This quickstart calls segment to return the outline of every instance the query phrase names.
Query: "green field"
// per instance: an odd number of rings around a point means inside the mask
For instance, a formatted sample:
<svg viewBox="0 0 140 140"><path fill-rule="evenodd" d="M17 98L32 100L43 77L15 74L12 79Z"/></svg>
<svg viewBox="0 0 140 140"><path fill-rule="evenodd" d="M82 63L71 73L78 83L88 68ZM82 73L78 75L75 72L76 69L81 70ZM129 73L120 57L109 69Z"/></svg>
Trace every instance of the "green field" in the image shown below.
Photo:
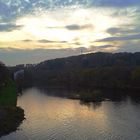
<svg viewBox="0 0 140 140"><path fill-rule="evenodd" d="M15 106L17 101L17 98L16 87L13 81L9 79L6 81L6 85L0 89L0 105L3 106Z"/></svg>

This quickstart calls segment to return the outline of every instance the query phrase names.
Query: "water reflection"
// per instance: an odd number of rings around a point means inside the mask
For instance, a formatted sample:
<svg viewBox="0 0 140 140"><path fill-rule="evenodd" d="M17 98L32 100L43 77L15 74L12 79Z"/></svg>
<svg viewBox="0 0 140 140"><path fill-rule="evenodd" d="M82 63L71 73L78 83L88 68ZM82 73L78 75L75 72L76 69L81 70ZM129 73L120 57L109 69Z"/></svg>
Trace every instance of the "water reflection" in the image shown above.
<svg viewBox="0 0 140 140"><path fill-rule="evenodd" d="M102 101L111 101L115 103L116 105L120 105L123 102L127 102L128 98L134 104L140 104L140 95L139 91L134 91L116 90L103 90L97 89L90 91L77 91L79 90L72 91L65 89L48 89L44 87L40 87L36 89L40 90L38 91L44 93L50 96L59 97L67 98L72 99L79 99L81 105L87 105L88 107L93 106L93 108L95 108L99 107L102 103Z"/></svg>
<svg viewBox="0 0 140 140"><path fill-rule="evenodd" d="M80 101L80 105L85 105L89 107L90 108L91 106L94 110L95 109L101 106L102 104L102 102L85 102L81 100Z"/></svg>
<svg viewBox="0 0 140 140"><path fill-rule="evenodd" d="M18 105L22 107L25 111L25 115L26 119L20 127L20 130L5 137L2 137L2 140L14 140L18 139L23 140L50 140L54 139L59 140L90 140L97 139L104 140L115 139L120 140L124 139L131 140L139 140L140 136L140 104L133 104L131 99L128 97L124 100L118 100L114 102L110 101L96 102L90 102L90 103L82 101L77 100L67 99L66 96L69 93L61 90L57 91L53 90L49 91L41 90L34 88L30 88L32 89L24 90L22 95L18 99ZM57 97L55 94L59 92L61 97Z"/></svg>

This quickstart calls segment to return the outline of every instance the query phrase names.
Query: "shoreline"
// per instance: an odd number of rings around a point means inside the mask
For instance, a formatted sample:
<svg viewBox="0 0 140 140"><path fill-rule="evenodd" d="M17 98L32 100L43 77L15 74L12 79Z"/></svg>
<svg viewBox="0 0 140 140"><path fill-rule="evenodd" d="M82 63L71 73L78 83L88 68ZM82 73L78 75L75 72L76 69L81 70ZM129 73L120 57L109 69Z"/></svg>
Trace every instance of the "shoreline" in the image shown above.
<svg viewBox="0 0 140 140"><path fill-rule="evenodd" d="M97 88L90 90L92 89L74 89L66 88L50 87L52 88L41 86L33 86L30 88L36 88L42 92L47 93L49 95L53 96L62 97L75 100L80 100L86 102L100 102L108 100L109 101L119 101L125 99L126 97L130 97L130 98L135 100L136 99L140 99L140 97L139 90L134 90L118 89L103 89ZM25 90L29 88L30 87L23 89Z"/></svg>
<svg viewBox="0 0 140 140"><path fill-rule="evenodd" d="M10 134L10 133L15 131L17 130L19 126L25 118L24 117L24 110L22 108L18 107L10 107L0 106L0 139L3 136Z"/></svg>

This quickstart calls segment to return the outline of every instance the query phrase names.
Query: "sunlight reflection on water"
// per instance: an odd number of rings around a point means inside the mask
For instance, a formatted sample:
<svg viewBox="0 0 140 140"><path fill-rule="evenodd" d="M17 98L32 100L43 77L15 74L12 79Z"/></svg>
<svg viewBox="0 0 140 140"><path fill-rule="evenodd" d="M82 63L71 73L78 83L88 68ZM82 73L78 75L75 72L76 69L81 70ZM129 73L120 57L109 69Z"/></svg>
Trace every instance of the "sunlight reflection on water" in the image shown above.
<svg viewBox="0 0 140 140"><path fill-rule="evenodd" d="M129 99L125 101L119 102L114 102L108 101L100 103L88 105L84 104L78 100L74 100L63 98L50 96L39 90L35 88L30 88L32 89L25 90L23 94L18 98L18 105L22 107L25 111L25 115L26 119L20 126L18 131L15 132L1 138L1 140L95 140L93 139L100 140L110 140L114 139L121 140L140 140L140 109L139 111L140 105L138 104L133 104Z"/></svg>

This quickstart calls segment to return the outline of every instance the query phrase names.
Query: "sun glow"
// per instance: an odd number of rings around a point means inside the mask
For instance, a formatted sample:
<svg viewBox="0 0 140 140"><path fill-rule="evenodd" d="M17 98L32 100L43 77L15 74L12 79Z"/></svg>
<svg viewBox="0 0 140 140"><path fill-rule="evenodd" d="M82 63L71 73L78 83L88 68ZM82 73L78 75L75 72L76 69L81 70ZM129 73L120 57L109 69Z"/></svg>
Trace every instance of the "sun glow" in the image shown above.
<svg viewBox="0 0 140 140"><path fill-rule="evenodd" d="M110 11L102 11L101 9L85 8L65 8L63 9L57 9L44 12L45 11L39 12L35 12L35 14L27 15L23 17L22 17L16 21L16 25L20 25L22 26L20 30L16 30L9 32L0 33L0 42L3 42L3 47L4 45L4 41L6 45L8 41L10 45L11 42L12 47L18 48L17 47L25 48L29 46L31 49L34 45L35 48L41 48L39 47L48 48L52 48L50 47L57 48L66 48L85 47L89 48L89 47L94 45L97 44L96 40L101 39L106 37L110 37L110 35L105 31L109 28L115 26L117 26L122 23L120 23L118 18L114 18L110 16ZM51 42L43 42L39 42L39 40L47 40ZM32 40L32 43L27 41L28 42L24 42L21 40Z"/></svg>

